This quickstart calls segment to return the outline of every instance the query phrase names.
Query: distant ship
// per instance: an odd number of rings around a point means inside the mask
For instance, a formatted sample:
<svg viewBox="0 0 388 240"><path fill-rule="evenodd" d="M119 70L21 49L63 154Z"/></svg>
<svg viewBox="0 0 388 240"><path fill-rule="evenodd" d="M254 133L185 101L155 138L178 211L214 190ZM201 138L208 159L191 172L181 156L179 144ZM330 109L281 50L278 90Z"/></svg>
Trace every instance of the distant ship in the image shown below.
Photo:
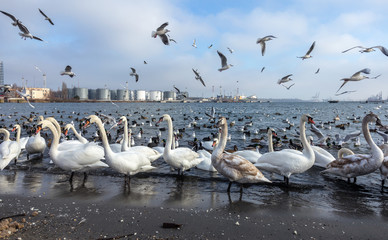
<svg viewBox="0 0 388 240"><path fill-rule="evenodd" d="M340 101L338 100L328 100L329 103L338 103Z"/></svg>
<svg viewBox="0 0 388 240"><path fill-rule="evenodd" d="M383 98L382 97L382 91L376 95L370 97L366 100L367 104L369 102L384 102Z"/></svg>

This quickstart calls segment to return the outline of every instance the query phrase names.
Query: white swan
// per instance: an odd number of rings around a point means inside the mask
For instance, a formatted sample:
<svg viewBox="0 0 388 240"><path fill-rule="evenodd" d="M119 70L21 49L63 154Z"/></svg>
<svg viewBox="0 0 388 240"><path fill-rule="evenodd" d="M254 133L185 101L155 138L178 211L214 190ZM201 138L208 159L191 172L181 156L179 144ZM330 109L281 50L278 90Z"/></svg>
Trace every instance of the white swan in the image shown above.
<svg viewBox="0 0 388 240"><path fill-rule="evenodd" d="M220 140L213 152L211 157L212 163L216 170L230 181L228 187L227 192L230 192L232 182L245 183L271 182L253 165L253 164L244 158L237 155L223 153L227 142L228 128L226 118L223 117L218 121L217 126L221 128ZM239 190L242 191L242 185Z"/></svg>
<svg viewBox="0 0 388 240"><path fill-rule="evenodd" d="M217 171L212 164L211 159L211 155L208 151L204 150L198 150L197 153L199 154L199 158L203 159L197 166L196 164L196 168L206 171L214 172L218 172Z"/></svg>
<svg viewBox="0 0 388 240"><path fill-rule="evenodd" d="M21 139L20 135L21 137L21 128L19 124L15 124L12 130L12 132L17 131L16 134L16 142L18 142L21 148L21 150L24 150L27 142L29 138L30 137L22 137Z"/></svg>
<svg viewBox="0 0 388 240"><path fill-rule="evenodd" d="M238 155L248 160L252 163L256 163L257 161L262 155L259 151L259 149L257 146L255 151L251 150L242 150L231 153L234 155ZM268 152L273 152L273 147L272 136L276 136L276 133L274 129L270 128L267 129L268 145Z"/></svg>
<svg viewBox="0 0 388 240"><path fill-rule="evenodd" d="M162 154L155 150L147 146L135 146L131 147L128 140L129 136L128 136L130 134L131 136L131 129L129 133L129 134L128 133L128 125L126 116L121 116L118 124L123 124L124 126L124 137L123 139L121 151L132 151L143 154L144 155L152 162L158 159Z"/></svg>
<svg viewBox="0 0 388 240"><path fill-rule="evenodd" d="M61 151L65 150L70 149L81 146L82 148L83 143L82 143L78 140L65 140L58 144L58 150ZM59 137L62 135L61 128L59 124L55 118L51 117L48 117L44 120L50 121L54 126L57 131Z"/></svg>
<svg viewBox="0 0 388 240"><path fill-rule="evenodd" d="M67 136L69 130L72 130L74 134L77 138L80 143L85 144L89 142L88 140L79 133L76 130L74 126L74 124L70 123L68 124L66 124L64 130L64 135Z"/></svg>
<svg viewBox="0 0 388 240"><path fill-rule="evenodd" d="M315 158L314 153L311 146L307 140L305 133L305 122L314 123L312 117L308 115L302 115L300 122L300 139L305 149L303 153L299 151L291 149L284 149L280 151L272 152L267 153L262 155L258 160L255 166L261 169L276 173L285 177L285 181L288 185L289 181L289 177L293 174L298 173L302 173L309 169L313 166Z"/></svg>
<svg viewBox="0 0 388 240"><path fill-rule="evenodd" d="M132 152L120 152L114 153L111 149L108 142L106 133L102 123L101 119L95 115L91 115L86 119L85 127L92 123L96 123L101 135L105 156L106 161L109 166L116 171L125 175L125 184L130 190L130 176L135 174L139 172L142 172L154 169L155 167L151 166L150 160L143 155L138 153Z"/></svg>
<svg viewBox="0 0 388 240"><path fill-rule="evenodd" d="M168 114L164 114L159 120L157 124L163 121L167 121L168 127L168 136L166 140L166 145L164 149L163 157L166 162L173 168L178 170L178 174L183 176L183 172L199 164L203 159L199 159L199 154L195 152L188 148L184 147L173 149L171 149L173 137L173 126L171 118Z"/></svg>
<svg viewBox="0 0 388 240"><path fill-rule="evenodd" d="M376 145L371 137L368 124L374 121L378 125L382 125L378 116L372 113L365 116L362 122L362 129L364 137L369 146L370 146L371 152L370 154L359 154L349 155L341 158L332 162L328 165L326 170L322 171L322 173L331 173L340 176L348 178L354 178L355 182L357 176L365 175L373 172L378 169L381 165L384 159L384 155L381 149Z"/></svg>
<svg viewBox="0 0 388 240"><path fill-rule="evenodd" d="M312 148L314 152L315 158L314 166L325 168L331 162L335 160L335 157L327 151L324 149L318 146L315 146L311 145ZM309 138L310 142L312 142L312 138L310 135ZM305 151L304 149L303 152Z"/></svg>
<svg viewBox="0 0 388 240"><path fill-rule="evenodd" d="M27 152L27 160L29 160L29 156L32 154L34 154L39 153L41 156L42 157L47 145L46 146L46 141L42 136L41 138L40 132L39 132L35 134L31 136L30 136L26 144L25 148Z"/></svg>
<svg viewBox="0 0 388 240"><path fill-rule="evenodd" d="M1 130L0 128L0 133L1 133L5 134L3 142L0 145L0 170L3 170L11 161L15 159L15 163L21 151L20 144L15 141L8 140L10 135L9 131L3 128Z"/></svg>
<svg viewBox="0 0 388 240"><path fill-rule="evenodd" d="M80 147L67 149L68 150L58 150L59 140L60 137L56 128L51 121L47 120L43 120L37 127L37 133L41 131L44 128L49 128L53 135L53 140L50 149L49 153L50 157L57 166L66 171L71 171L69 181L72 186L72 183L74 172L84 172L84 179L83 183L85 183L87 176L86 171L100 168L109 166L99 160L104 157L104 153L101 148L97 144L93 143L89 143L80 145Z"/></svg>

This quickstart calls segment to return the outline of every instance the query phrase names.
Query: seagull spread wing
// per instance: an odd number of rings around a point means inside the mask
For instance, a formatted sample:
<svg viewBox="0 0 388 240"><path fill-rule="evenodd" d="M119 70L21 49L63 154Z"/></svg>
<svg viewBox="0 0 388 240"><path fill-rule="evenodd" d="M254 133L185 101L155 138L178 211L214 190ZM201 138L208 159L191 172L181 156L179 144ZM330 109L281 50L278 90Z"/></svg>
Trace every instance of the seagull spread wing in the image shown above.
<svg viewBox="0 0 388 240"><path fill-rule="evenodd" d="M0 12L9 17L14 21L17 21L17 19L12 15L6 12L2 11L0 11Z"/></svg>
<svg viewBox="0 0 388 240"><path fill-rule="evenodd" d="M168 22L165 22L167 23L163 23L159 28L158 26L157 31L163 30L167 25L168 27Z"/></svg>
<svg viewBox="0 0 388 240"><path fill-rule="evenodd" d="M199 81L206 87L206 86L202 78L203 77L199 77Z"/></svg>
<svg viewBox="0 0 388 240"><path fill-rule="evenodd" d="M132 73L136 73L136 70L132 67L131 66Z"/></svg>
<svg viewBox="0 0 388 240"><path fill-rule="evenodd" d="M344 81L344 82L339 88L336 93L349 81L346 79L340 79Z"/></svg>
<svg viewBox="0 0 388 240"><path fill-rule="evenodd" d="M35 36L33 36L33 39L39 40L40 41L44 41L40 38Z"/></svg>
<svg viewBox="0 0 388 240"><path fill-rule="evenodd" d="M376 48L380 49L380 50L384 55L388 56L388 49L384 48L386 47L380 46L375 46L371 48Z"/></svg>
<svg viewBox="0 0 388 240"><path fill-rule="evenodd" d="M363 69L359 71L352 75L352 77L354 77L362 73L369 74L370 74L370 71L372 71L368 68L364 68L366 69Z"/></svg>
<svg viewBox="0 0 388 240"><path fill-rule="evenodd" d="M260 43L261 47L262 52L261 50L262 56L264 56L266 48L266 46L265 41L261 41Z"/></svg>
<svg viewBox="0 0 388 240"><path fill-rule="evenodd" d="M178 88L174 86L174 88L177 92L178 94L182 92L178 89Z"/></svg>
<svg viewBox="0 0 388 240"><path fill-rule="evenodd" d="M217 51L218 55L220 56L221 60L222 67L227 66L227 59L226 58L221 52Z"/></svg>
<svg viewBox="0 0 388 240"><path fill-rule="evenodd" d="M315 46L315 40L306 54L307 55L309 55L313 50Z"/></svg>
<svg viewBox="0 0 388 240"><path fill-rule="evenodd" d="M350 48L346 50L342 51L342 53L344 53L355 48L361 48L365 49L365 47L360 46L356 46L351 48Z"/></svg>
<svg viewBox="0 0 388 240"><path fill-rule="evenodd" d="M199 73L194 69L192 69L196 76L196 77L200 77Z"/></svg>
<svg viewBox="0 0 388 240"><path fill-rule="evenodd" d="M48 18L46 14L40 9L38 7L39 12L46 18Z"/></svg>
<svg viewBox="0 0 388 240"><path fill-rule="evenodd" d="M29 34L30 33L28 29L27 30L27 26L26 28L23 24L19 23L17 24L20 30L21 31L26 34Z"/></svg>
<svg viewBox="0 0 388 240"><path fill-rule="evenodd" d="M163 35L159 35L162 41L165 45L169 45L169 40L167 36L165 35L167 34L161 34Z"/></svg>

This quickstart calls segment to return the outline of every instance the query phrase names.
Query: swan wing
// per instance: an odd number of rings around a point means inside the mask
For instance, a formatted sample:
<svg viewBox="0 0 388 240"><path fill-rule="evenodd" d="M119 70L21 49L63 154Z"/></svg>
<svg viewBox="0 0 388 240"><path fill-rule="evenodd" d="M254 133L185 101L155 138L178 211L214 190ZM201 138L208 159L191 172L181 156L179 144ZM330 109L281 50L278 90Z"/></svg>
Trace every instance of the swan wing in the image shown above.
<svg viewBox="0 0 388 240"><path fill-rule="evenodd" d="M79 148L77 148L71 151L65 151L63 154L68 155L68 159L76 162L81 165L88 165L93 164L99 161L104 158L104 152L103 148L95 144L91 143L92 144L83 144L83 146Z"/></svg>
<svg viewBox="0 0 388 240"><path fill-rule="evenodd" d="M223 154L222 158L227 166L236 170L240 172L243 172L247 174L256 175L258 170L257 169L251 162L244 158L238 155L230 154Z"/></svg>
<svg viewBox="0 0 388 240"><path fill-rule="evenodd" d="M193 160L199 157L199 154L195 152L188 148L182 147L181 148L177 148L171 151L173 153L174 157L179 158L177 159Z"/></svg>

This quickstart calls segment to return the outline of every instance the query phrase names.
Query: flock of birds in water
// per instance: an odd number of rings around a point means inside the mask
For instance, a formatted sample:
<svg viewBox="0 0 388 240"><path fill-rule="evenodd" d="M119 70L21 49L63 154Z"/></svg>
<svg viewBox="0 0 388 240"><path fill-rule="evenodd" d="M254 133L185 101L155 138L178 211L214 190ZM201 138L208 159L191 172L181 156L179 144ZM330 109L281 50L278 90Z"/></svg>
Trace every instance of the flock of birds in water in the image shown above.
<svg viewBox="0 0 388 240"><path fill-rule="evenodd" d="M72 188L74 172L80 172L84 174L83 185L87 180L87 172L103 168L110 168L124 176L125 189L130 190L130 176L142 172L158 170L152 163L159 159L163 159L170 167L172 171L177 171L177 177L182 180L185 171L195 168L220 174L230 181L227 190L229 194L233 182L240 183L240 193L244 184L267 183L273 182L261 172L284 176L284 184L288 187L290 175L303 173L314 166L322 168L321 174L331 174L346 178L349 182L352 177L356 183L356 178L380 170L382 183L380 188L383 192L385 180L388 176L388 127L383 125L379 117L373 113L366 114L362 120L361 130L350 134L343 138L337 137L335 145L339 147L338 155L334 156L326 150L331 140L321 132L310 115L304 114L300 117L299 130L295 129L299 137L300 143L289 140L289 148L278 149L279 138L275 130L270 127L264 130L267 134L266 139L259 139L262 143L267 145L268 152L260 153L258 148L248 148L244 150L235 149L231 150L226 149L227 142L231 139L227 129L235 126L235 121L230 121L224 117L217 115L213 107L211 114L205 113L209 122L201 127L218 129L218 134L205 138L200 141L196 139L188 145L193 147L180 147L177 140L179 136L185 129L174 128L172 119L169 114L164 114L158 119L152 115L152 119L147 120L148 124L155 127L159 130L158 137L151 137L147 145L133 146L132 128L140 125L135 121L129 122L127 116L122 116L117 119L110 114L106 115L97 112L82 119L78 117L74 120L79 122L80 133L77 131L73 122L66 124L62 121L57 121L53 116L47 117L32 115L25 122L12 125L12 131L16 131L16 139L11 140L9 131L6 127L0 128L0 134L4 136L0 147L0 171L10 165L13 160L16 165L20 154L26 152L27 160L31 160L31 155L36 155L38 159L43 157L46 147L50 145L49 154L50 159L58 168L70 173L69 181ZM347 148L343 147L343 143L355 138L360 145L361 131L368 145L368 154L358 154ZM369 123L375 123L376 127L374 131L380 134L385 140L381 143L375 143L371 136ZM95 124L98 130L90 140L81 135L87 132L88 126ZM312 137L306 135L306 124L311 124L311 132L317 136L319 140L313 141ZM163 145L159 138L164 130L168 132ZM117 129L117 139L112 139L111 128ZM68 136L71 129L76 139L69 140L64 136ZM21 138L21 132L25 129L30 136ZM242 131L253 124L249 122L242 127ZM294 126L286 119L290 129ZM42 130L48 130L51 134L47 131L41 136ZM149 119L142 115L141 119ZM109 129L105 129L107 125L111 125ZM195 118L192 125L196 126ZM339 120L338 115L334 121Z"/></svg>
<svg viewBox="0 0 388 240"><path fill-rule="evenodd" d="M373 77L369 77L362 74L370 74L371 70L369 68L365 68L346 78L342 78L343 84L338 89L335 94L337 96L354 92L356 90L349 90L338 93L341 88L350 81L360 81L366 79L375 79L382 75L381 74ZM151 32L151 37L155 38L159 36L164 45L169 45L171 42L178 43L169 35L170 31L167 27L170 23L166 22ZM18 26L21 32L18 34L25 40L28 38L43 41L42 39L31 34L25 25L23 25L21 21L11 14L4 11L0 11L2 13L10 18L13 26ZM379 49L385 56L388 56L388 49L382 46L379 45L370 47L355 46L341 52L344 53L354 49L359 49L359 53L367 53L375 51L375 49ZM278 38L272 35L268 35L257 39L256 44L260 44L262 57L265 54L268 41ZM227 57L217 49L217 54L219 55L221 62L221 67L217 70L221 72L233 67L233 65L228 63ZM291 79L292 74L288 74L277 81L278 84L284 86L288 91L295 83L288 85L283 84L293 80ZM306 53L302 56L297 56L303 60L312 58L311 54L315 47L316 42L314 41ZM76 76L70 65L67 65L60 75L67 75L72 78ZM198 69L192 69L195 75L195 79L200 81L205 88L206 85ZM131 71L129 75L134 77L137 83L139 79L139 75L134 67L130 67ZM40 9L38 10L51 25L54 25L53 21ZM196 38L192 44L192 48L197 48ZM228 51L232 54L234 50L227 46ZM180 94L180 90L175 86L172 87ZM318 68L314 74L318 74L321 68ZM213 47L213 44L208 46L209 49ZM261 70L262 73L265 68L264 66ZM148 64L145 60L143 64ZM20 95L24 98L27 97Z"/></svg>

